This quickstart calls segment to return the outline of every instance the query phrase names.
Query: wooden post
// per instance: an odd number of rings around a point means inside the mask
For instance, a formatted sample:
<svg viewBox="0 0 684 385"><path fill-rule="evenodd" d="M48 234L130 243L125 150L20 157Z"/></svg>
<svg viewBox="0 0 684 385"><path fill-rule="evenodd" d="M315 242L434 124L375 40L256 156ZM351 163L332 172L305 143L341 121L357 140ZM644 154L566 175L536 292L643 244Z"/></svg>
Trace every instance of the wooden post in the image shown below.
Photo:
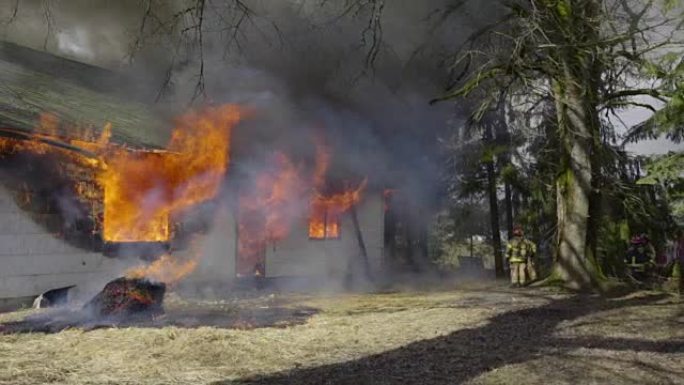
<svg viewBox="0 0 684 385"><path fill-rule="evenodd" d="M368 279L372 279L372 277L368 257L367 251L363 237L358 220L356 209L355 205L351 205L350 212L354 227L362 259L365 274Z"/></svg>

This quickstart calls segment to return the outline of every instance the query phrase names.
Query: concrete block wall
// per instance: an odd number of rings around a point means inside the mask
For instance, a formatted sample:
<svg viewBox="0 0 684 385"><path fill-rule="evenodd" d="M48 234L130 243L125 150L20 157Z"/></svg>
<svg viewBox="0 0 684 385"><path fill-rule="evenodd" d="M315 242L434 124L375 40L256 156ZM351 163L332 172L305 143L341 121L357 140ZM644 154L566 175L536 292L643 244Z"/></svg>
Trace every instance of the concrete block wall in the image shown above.
<svg viewBox="0 0 684 385"><path fill-rule="evenodd" d="M98 253L77 248L61 240L47 229L55 227L40 224L60 220L58 216L49 213L39 214L30 213L21 209L17 204L13 192L0 185L0 299L27 297L35 296L50 289L72 285L83 285L97 281L105 281L118 273L116 261Z"/></svg>

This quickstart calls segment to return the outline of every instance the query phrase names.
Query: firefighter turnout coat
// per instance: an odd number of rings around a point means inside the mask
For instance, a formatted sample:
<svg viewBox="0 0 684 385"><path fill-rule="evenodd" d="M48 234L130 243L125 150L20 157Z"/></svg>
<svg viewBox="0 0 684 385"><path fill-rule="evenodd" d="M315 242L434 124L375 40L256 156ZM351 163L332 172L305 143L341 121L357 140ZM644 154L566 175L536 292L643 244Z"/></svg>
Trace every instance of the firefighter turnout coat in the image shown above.
<svg viewBox="0 0 684 385"><path fill-rule="evenodd" d="M507 245L507 252L506 257L510 263L526 263L529 258L533 258L536 253L536 246L534 243L523 237L515 237L509 241Z"/></svg>

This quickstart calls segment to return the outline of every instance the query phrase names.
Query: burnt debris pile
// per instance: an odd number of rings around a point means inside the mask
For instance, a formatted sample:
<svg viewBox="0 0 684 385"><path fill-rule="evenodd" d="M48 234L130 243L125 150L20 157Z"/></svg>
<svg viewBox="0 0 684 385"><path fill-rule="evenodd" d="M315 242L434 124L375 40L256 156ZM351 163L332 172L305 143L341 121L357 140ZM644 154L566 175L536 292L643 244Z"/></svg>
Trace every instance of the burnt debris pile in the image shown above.
<svg viewBox="0 0 684 385"><path fill-rule="evenodd" d="M134 316L144 318L153 318L164 313L163 306L163 300L166 289L166 284L153 282L146 279L121 277L107 283L101 291L85 304L84 311L98 318L126 318Z"/></svg>

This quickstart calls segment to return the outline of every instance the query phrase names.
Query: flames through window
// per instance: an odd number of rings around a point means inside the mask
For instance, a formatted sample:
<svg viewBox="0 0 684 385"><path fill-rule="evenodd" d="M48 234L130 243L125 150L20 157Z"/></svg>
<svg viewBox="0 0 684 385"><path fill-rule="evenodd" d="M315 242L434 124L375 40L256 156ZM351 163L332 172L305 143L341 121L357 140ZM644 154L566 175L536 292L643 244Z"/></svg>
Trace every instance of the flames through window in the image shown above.
<svg viewBox="0 0 684 385"><path fill-rule="evenodd" d="M312 211L309 220L309 239L335 239L340 237L340 220L339 213L336 213L331 209L324 206L314 204L312 207Z"/></svg>

